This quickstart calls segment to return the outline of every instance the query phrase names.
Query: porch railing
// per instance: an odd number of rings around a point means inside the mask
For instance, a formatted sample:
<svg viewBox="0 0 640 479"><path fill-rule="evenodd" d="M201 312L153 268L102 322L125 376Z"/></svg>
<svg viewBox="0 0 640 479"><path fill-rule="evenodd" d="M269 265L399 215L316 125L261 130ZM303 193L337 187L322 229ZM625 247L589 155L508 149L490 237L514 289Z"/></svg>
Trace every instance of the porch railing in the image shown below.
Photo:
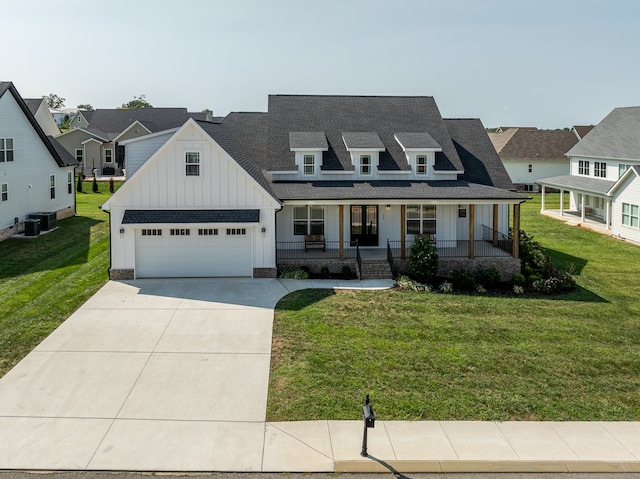
<svg viewBox="0 0 640 479"><path fill-rule="evenodd" d="M326 251L321 249L311 249L305 250L305 245L303 241L298 242L277 242L276 245L277 256L279 260L294 260L317 259L352 259L356 258L356 250L349 241L342 242L342 258L340 254L340 241L326 241Z"/></svg>
<svg viewBox="0 0 640 479"><path fill-rule="evenodd" d="M392 248L389 240L387 240L387 260L390 266L392 273L395 277L397 272L394 261L394 257Z"/></svg>
<svg viewBox="0 0 640 479"><path fill-rule="evenodd" d="M469 249L470 241L466 240L437 240L435 244L438 256L442 258L449 257L453 258L458 257L469 257ZM511 252L484 240L474 241L474 257L502 257L511 256ZM395 259L408 259L411 246L415 241L411 240L405 241L405 258L402 257L402 241L389 241L388 242L388 248ZM505 249L508 245L500 243Z"/></svg>
<svg viewBox="0 0 640 479"><path fill-rule="evenodd" d="M356 242L356 256L358 271L359 278L363 277L362 276L362 260L360 252L360 250L357 240Z"/></svg>
<svg viewBox="0 0 640 479"><path fill-rule="evenodd" d="M482 229L482 237L485 243L489 243L493 247L498 248L509 255L513 255L513 239L509 236L499 232L483 224Z"/></svg>

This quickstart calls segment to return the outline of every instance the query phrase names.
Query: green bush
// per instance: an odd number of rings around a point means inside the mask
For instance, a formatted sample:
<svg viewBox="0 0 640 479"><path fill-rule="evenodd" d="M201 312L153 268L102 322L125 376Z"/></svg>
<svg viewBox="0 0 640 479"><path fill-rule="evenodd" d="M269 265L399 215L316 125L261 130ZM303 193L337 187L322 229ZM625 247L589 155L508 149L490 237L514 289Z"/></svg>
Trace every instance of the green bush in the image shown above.
<svg viewBox="0 0 640 479"><path fill-rule="evenodd" d="M94 193L99 193L99 189L97 179L98 178L94 177L93 182L93 188L92 188Z"/></svg>
<svg viewBox="0 0 640 479"><path fill-rule="evenodd" d="M476 283L475 274L471 271L464 269L456 269L451 274L450 279L455 289L461 291L472 291L476 288Z"/></svg>
<svg viewBox="0 0 640 479"><path fill-rule="evenodd" d="M527 281L526 277L522 274L521 273L517 273L513 275L512 279L512 283L514 286L518 286L523 287L527 285Z"/></svg>
<svg viewBox="0 0 640 479"><path fill-rule="evenodd" d="M486 288L493 289L497 288L500 284L502 280L500 273L494 265L486 269L481 266L479 266L474 273L476 285L481 285Z"/></svg>
<svg viewBox="0 0 640 479"><path fill-rule="evenodd" d="M531 285L542 278L542 277L536 274L533 274L529 276L527 280L529 285Z"/></svg>
<svg viewBox="0 0 640 479"><path fill-rule="evenodd" d="M409 262L411 269L417 280L423 283L428 283L436 277L438 272L438 254L435 247L431 243L429 239L425 237L418 237L412 245L410 249Z"/></svg>
<svg viewBox="0 0 640 479"><path fill-rule="evenodd" d="M309 278L309 273L302 268L297 269L283 271L280 275L280 278L285 279L290 279L305 280Z"/></svg>
<svg viewBox="0 0 640 479"><path fill-rule="evenodd" d="M344 265L346 266L343 266L341 271L342 275L346 278L349 278L353 276L353 273L351 269L348 265Z"/></svg>
<svg viewBox="0 0 640 479"><path fill-rule="evenodd" d="M542 246L537 242L533 240L533 235L527 234L524 230L520 230L519 234L520 256L522 262L522 271L527 277L532 274L543 275L547 264L547 260L543 252ZM528 274L528 267L532 272Z"/></svg>
<svg viewBox="0 0 640 479"><path fill-rule="evenodd" d="M330 274L329 268L327 266L323 266L320 271L320 274L321 278L325 279L329 278Z"/></svg>
<svg viewBox="0 0 640 479"><path fill-rule="evenodd" d="M78 177L77 185L76 190L77 192L81 192L83 191L82 186L82 174L79 174Z"/></svg>
<svg viewBox="0 0 640 479"><path fill-rule="evenodd" d="M444 281L438 288L441 293L452 293L453 291L453 286L450 282L446 281Z"/></svg>
<svg viewBox="0 0 640 479"><path fill-rule="evenodd" d="M404 275L400 275L396 282L398 288L403 290L418 291L431 292L431 287L426 284L420 283Z"/></svg>

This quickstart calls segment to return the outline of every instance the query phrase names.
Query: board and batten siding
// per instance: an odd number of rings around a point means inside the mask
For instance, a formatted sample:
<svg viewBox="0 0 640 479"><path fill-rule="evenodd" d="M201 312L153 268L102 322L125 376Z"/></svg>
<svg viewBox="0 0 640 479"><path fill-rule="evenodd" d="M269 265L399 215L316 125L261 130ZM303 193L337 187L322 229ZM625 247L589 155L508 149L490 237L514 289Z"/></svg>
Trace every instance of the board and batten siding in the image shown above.
<svg viewBox="0 0 640 479"><path fill-rule="evenodd" d="M69 171L73 174L73 167L59 167L10 92L6 91L0 99L0 138L13 138L14 146L14 161L0 163L0 184L8 184L8 201L0 203L0 231L14 227L16 217L22 223L31 213L42 212L58 212L59 217L66 217L75 214L75 186L72 181L72 194L68 194L67 177ZM55 199L50 198L50 175L55 175L56 192Z"/></svg>
<svg viewBox="0 0 640 479"><path fill-rule="evenodd" d="M640 228L628 226L622 224L622 204L625 203L640 206L640 177L634 174L629 176L617 189L619 193L615 198L612 204L612 233L636 242L640 242Z"/></svg>
<svg viewBox="0 0 640 479"><path fill-rule="evenodd" d="M135 269L135 225L123 225L124 232L120 233L124 212L129 209L260 209L260 219L259 224L222 224L217 227L244 227L252 229L253 246L253 268L275 268L275 211L280 205L269 194L216 143L196 125L188 125L179 131L149 159L147 163L126 181L111 205L112 255L112 269ZM185 152L200 152L200 175L190 177L185 174ZM188 224L188 228L209 227L213 225ZM166 225L148 225L149 228L171 228Z"/></svg>

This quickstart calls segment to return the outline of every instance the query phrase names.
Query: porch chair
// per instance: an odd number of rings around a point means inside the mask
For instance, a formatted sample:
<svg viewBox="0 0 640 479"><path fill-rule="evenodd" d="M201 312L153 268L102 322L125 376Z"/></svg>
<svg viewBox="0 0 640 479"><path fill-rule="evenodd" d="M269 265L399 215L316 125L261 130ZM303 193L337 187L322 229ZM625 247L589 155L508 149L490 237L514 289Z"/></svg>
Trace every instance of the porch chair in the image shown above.
<svg viewBox="0 0 640 479"><path fill-rule="evenodd" d="M311 235L304 235L305 248L305 252L310 249L321 249L326 252L326 243L323 235L317 234Z"/></svg>

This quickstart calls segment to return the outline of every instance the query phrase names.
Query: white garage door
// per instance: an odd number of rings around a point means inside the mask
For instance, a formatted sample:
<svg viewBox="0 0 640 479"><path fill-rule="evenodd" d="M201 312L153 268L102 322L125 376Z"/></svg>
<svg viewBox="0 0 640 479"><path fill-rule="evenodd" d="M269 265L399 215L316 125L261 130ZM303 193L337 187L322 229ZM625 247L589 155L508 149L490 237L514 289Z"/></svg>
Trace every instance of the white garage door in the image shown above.
<svg viewBox="0 0 640 479"><path fill-rule="evenodd" d="M247 228L186 228L145 229L136 229L136 277L223 277L252 276L252 251L251 230Z"/></svg>

